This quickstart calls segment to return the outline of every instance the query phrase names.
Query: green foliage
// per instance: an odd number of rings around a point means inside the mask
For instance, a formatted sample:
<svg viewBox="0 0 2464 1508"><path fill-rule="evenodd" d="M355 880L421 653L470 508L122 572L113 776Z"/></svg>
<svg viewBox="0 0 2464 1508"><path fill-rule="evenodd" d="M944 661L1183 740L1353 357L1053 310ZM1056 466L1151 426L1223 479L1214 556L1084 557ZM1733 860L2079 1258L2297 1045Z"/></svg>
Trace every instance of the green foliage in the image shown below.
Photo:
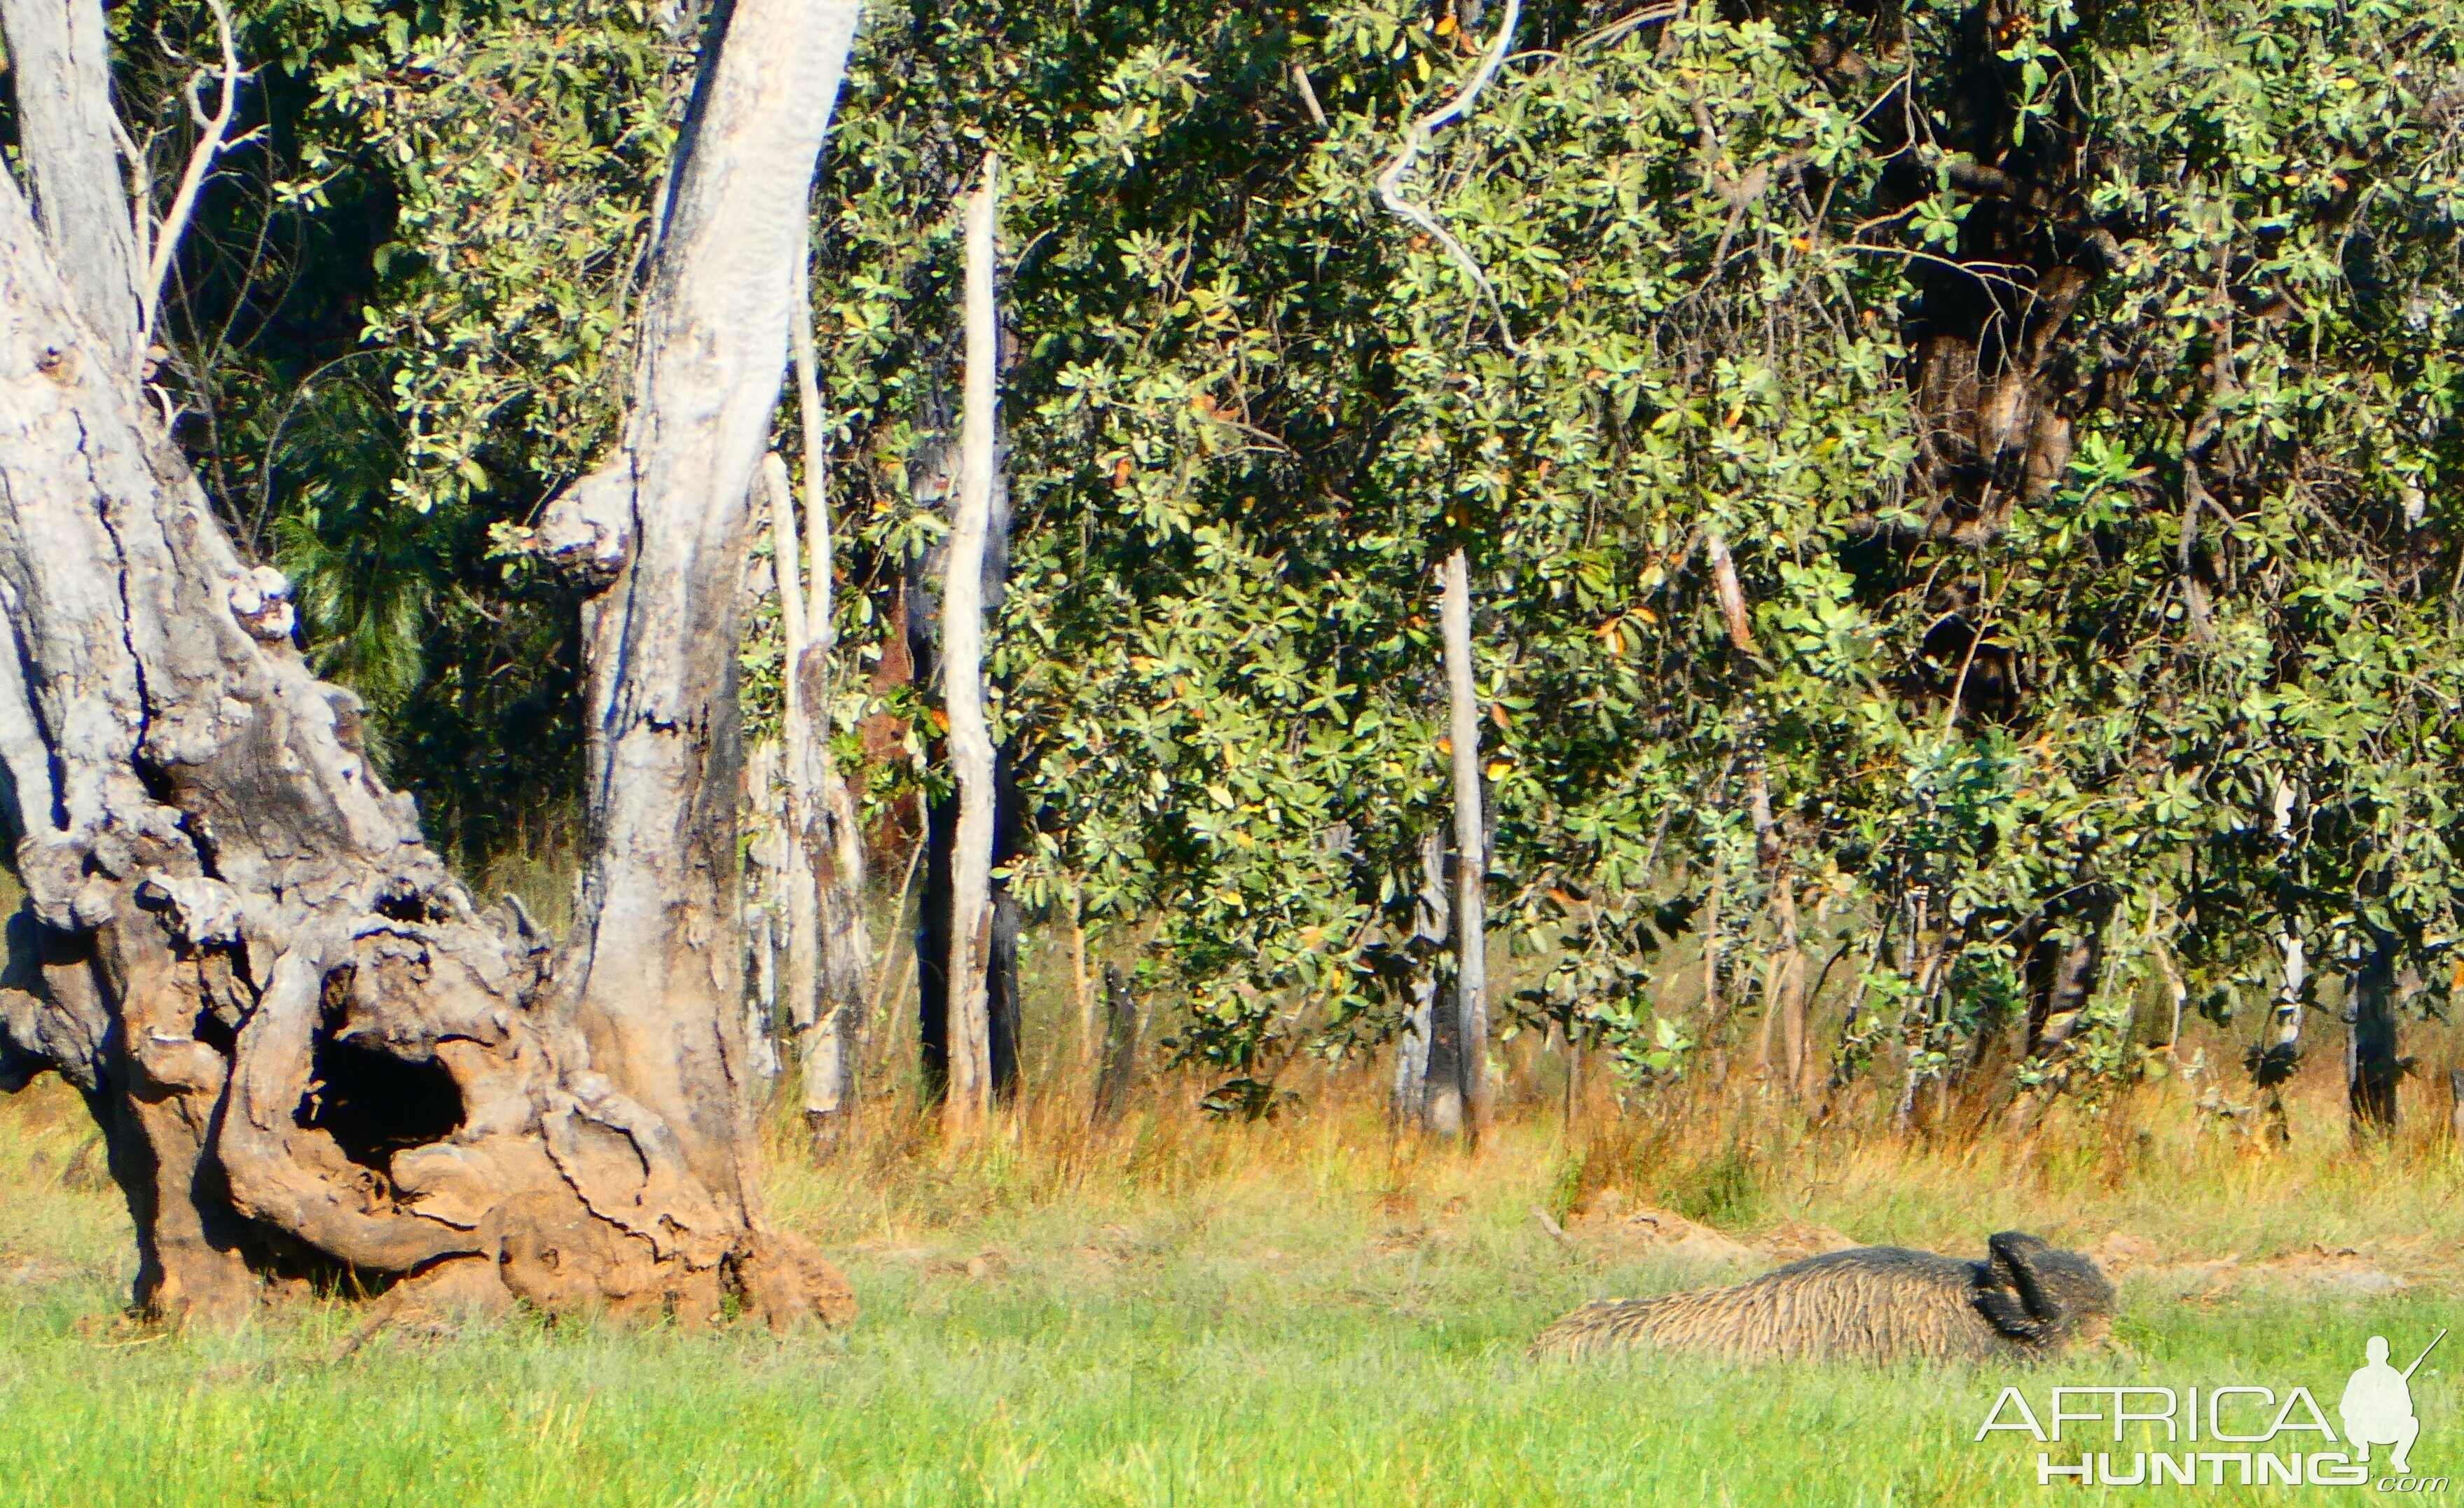
<svg viewBox="0 0 2464 1508"><path fill-rule="evenodd" d="M300 11L331 27L364 28L344 53L314 70L317 135L302 143L299 180L279 186L284 195L320 208L333 178L374 168L386 172L395 201L393 233L372 255L380 295L368 307L362 340L386 351L402 444L393 500L418 512L468 506L495 488L496 473L550 484L574 476L608 440L621 400L623 315L674 135L671 98L690 59L641 4L597 0L359 13L360 7L306 0Z"/></svg>
<svg viewBox="0 0 2464 1508"><path fill-rule="evenodd" d="M954 426L956 198L995 150L1004 180L1004 410L1017 535L995 644L998 726L1015 742L1033 814L1011 881L1031 907L1081 897L1097 929L1152 921L1148 988L1177 1002L1171 1043L1248 1106L1300 1053L1341 1056L1395 1030L1422 835L1446 826L1433 566L1469 550L1494 825L1494 925L1527 982L1509 1029L1554 1023L1642 1084L1678 1074L1728 1020L1698 1018L1668 985L1716 947L1729 1017L1758 1014L1785 877L1845 1014L1834 1070L1888 1065L1906 1098L1976 1061L2043 1005L2042 955L2094 939L2080 1028L2025 1082L2101 1089L2144 1061L2139 998L2178 976L2185 999L2220 1019L2277 988L2280 938L2333 973L2377 937L2396 938L2443 1010L2459 919L2454 769L2463 676L2455 412L2464 370L2464 35L2450 11L2419 0L2134 6L1940 1L1877 18L1815 3L1626 17L1557 2L1528 11L1516 51L1474 108L1441 130L1401 190L1428 203L1495 293L1472 287L1446 248L1381 208L1370 188L1408 122L1452 97L1496 18L1461 4L880 3L868 14L818 191L816 310L848 672L877 667L896 587L940 531L923 476ZM570 789L570 612L488 543L605 445L620 408L626 317L690 59L681 28L635 4L563 0L458 8L281 0L247 17L273 131L227 170L184 263L174 366L200 416L183 429L220 506L298 577L320 665L360 686L389 733L397 770L467 833L467 854ZM2050 474L1986 480L1991 528L1942 529L1946 416L1991 427L2023 372L2060 426ZM876 812L936 766L927 697L847 672L831 710L851 768L856 727L883 710L909 732L866 771ZM120 12L131 79L164 96L198 17L174 2ZM1957 364L1955 314L1983 300L2006 323ZM775 695L775 618L745 647L750 695ZM1713 560L1732 558L1751 647L1725 621ZM159 111L158 178L181 146L176 108Z"/></svg>
<svg viewBox="0 0 2464 1508"><path fill-rule="evenodd" d="M492 532L523 520L606 441L619 409L624 307L672 132L672 97L690 55L644 8L599 4L419 7L276 0L237 11L239 52L253 67L240 100L250 144L221 159L181 251L163 325L167 384L187 411L179 432L242 553L275 561L295 579L312 657L371 704L370 743L391 778L421 795L431 834L475 869L501 853L554 847L568 815L575 759L572 606L490 557ZM194 141L181 91L213 43L204 7L169 0L113 11L127 109L163 205Z"/></svg>

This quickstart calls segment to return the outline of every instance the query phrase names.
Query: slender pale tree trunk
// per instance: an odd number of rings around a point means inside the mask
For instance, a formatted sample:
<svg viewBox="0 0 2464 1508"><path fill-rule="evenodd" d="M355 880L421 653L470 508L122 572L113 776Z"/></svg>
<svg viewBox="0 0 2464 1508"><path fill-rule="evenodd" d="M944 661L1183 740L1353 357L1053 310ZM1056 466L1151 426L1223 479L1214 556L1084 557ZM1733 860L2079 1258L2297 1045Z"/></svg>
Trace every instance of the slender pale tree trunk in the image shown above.
<svg viewBox="0 0 2464 1508"><path fill-rule="evenodd" d="M1457 547L1444 563L1441 601L1444 660L1448 685L1458 863L1452 922L1459 961L1452 1012L1463 1123L1474 1144L1486 1126L1491 1100L1486 1069L1486 990L1483 890L1487 842L1478 750L1478 705L1469 639L1468 568L1463 551ZM1406 124L1401 144L1374 181L1374 188L1385 208L1442 247L1460 273L1488 305L1501 341L1509 351L1519 351L1492 286L1470 252L1452 236L1429 208L1405 196L1414 166L1439 128L1464 119L1509 53L1520 15L1520 0L1506 0L1497 32L1461 90L1440 108ZM1406 1048L1410 1054L1433 1050L1443 1040L1434 1028L1424 1038L1429 1048Z"/></svg>
<svg viewBox="0 0 2464 1508"><path fill-rule="evenodd" d="M767 907L757 904L747 907L747 948L756 973L747 1002L746 1036L756 1076L766 1082L775 1079L781 1070L775 1029L778 1005L777 949L772 915Z"/></svg>
<svg viewBox="0 0 2464 1508"><path fill-rule="evenodd" d="M1757 1049L1757 1071L1770 1082L1773 1078L1772 1041L1776 1034L1781 1053L1775 1079L1793 1099L1807 1092L1805 978L1794 875L1789 863L1785 834L1773 815L1764 756L1757 746L1749 771L1749 808L1755 835L1757 864L1768 888L1767 909L1778 944L1768 963L1765 1016ZM1752 633L1749 605L1726 538L1716 530L1708 534L1705 548L1724 625L1749 685L1759 680L1759 645ZM1719 985L1721 881L1715 877L1706 910L1705 973L1705 1020L1715 1025L1724 1016ZM1752 727L1760 729L1759 711L1749 698L1747 709Z"/></svg>
<svg viewBox="0 0 2464 1508"><path fill-rule="evenodd" d="M830 686L836 641L833 548L828 482L828 425L821 395L811 329L808 252L800 262L791 342L803 440L805 485L805 541L810 572L803 614L807 645L792 662L805 746L796 764L807 788L807 815L798 836L815 881L819 1003L803 1054L804 1112L817 1132L827 1133L852 1106L871 948L863 909L865 874L860 817L852 792L840 775L831 744Z"/></svg>
<svg viewBox="0 0 2464 1508"><path fill-rule="evenodd" d="M801 547L793 496L783 462L774 452L763 458L760 473L769 520L784 662L779 775L784 795L778 869L786 925L783 979L788 1023L798 1044L805 1113L812 1114L818 1088L835 1107L835 1062L824 1063L816 1047L823 1012L821 892L811 841L816 805L811 752L813 738L801 670L809 648L805 596L796 563Z"/></svg>
<svg viewBox="0 0 2464 1508"><path fill-rule="evenodd" d="M936 1105L945 1104L950 1071L950 977L959 794L953 790L918 800L922 825L922 883L914 930L919 1068L927 1100ZM1016 903L997 873L990 889L993 926L985 967L993 1097L1001 1099L1016 1089L1019 1038ZM939 592L948 568L950 538L907 563L903 606L908 649L915 683L939 685L945 680ZM979 609L986 618L996 617L1005 595L1009 500L997 427ZM942 508L956 524L957 447L934 445L911 464L917 504ZM994 749L994 864L1018 852L1016 781L1004 746Z"/></svg>
<svg viewBox="0 0 2464 1508"><path fill-rule="evenodd" d="M551 508L540 544L590 586L589 854L575 933L559 957L514 904L484 914L422 841L411 800L387 791L362 754L358 700L317 680L295 646L287 582L240 563L179 454L146 412L117 340L123 312L82 310L117 286L71 284L53 252L94 239L74 224L39 232L13 181L0 173L0 600L15 652L0 656L0 732L32 908L10 924L10 988L0 990L0 1082L55 1067L86 1094L129 1202L140 1250L137 1300L152 1312L230 1318L248 1309L257 1274L333 1270L517 1296L541 1307L713 1317L726 1287L773 1319L852 1308L846 1287L811 1249L762 1221L750 1135L737 835L740 767L734 667L753 480L786 358L786 303L810 181L857 14L853 0L741 0L711 36L644 312L635 402L618 455ZM374 1108L376 1130L325 1109L339 1101ZM35 181L60 183L60 164L27 162Z"/></svg>
<svg viewBox="0 0 2464 1508"><path fill-rule="evenodd" d="M788 923L786 981L791 1021L799 1040L803 1114L814 1130L826 1133L852 1103L855 1033L862 1021L868 940L861 911L862 860L857 816L827 742L827 669L832 645L826 498L808 484L807 535L800 547L796 506L784 465L774 453L763 462L764 492L769 503L785 665L781 731L786 808L783 875ZM821 418L808 333L797 338L798 388L813 393L803 404L808 436ZM814 552L813 583L808 593L795 561L804 546ZM807 438L807 478L823 475L819 439Z"/></svg>
<svg viewBox="0 0 2464 1508"><path fill-rule="evenodd" d="M988 1118L993 1087L993 1048L986 965L994 937L990 882L996 812L994 752L986 717L982 674L983 571L991 510L996 449L997 344L994 277L997 164L988 154L979 186L968 201L965 224L965 370L957 507L946 559L941 606L944 710L948 718L950 757L959 793L953 862L948 1011L948 1085L944 1123L954 1136L975 1133Z"/></svg>
<svg viewBox="0 0 2464 1508"><path fill-rule="evenodd" d="M1094 1064L1100 1056L1102 1027L1098 1017L1098 1003L1089 973L1082 889L1073 881L1068 903L1068 951L1073 995L1080 1019L1080 1053L1083 1066Z"/></svg>
<svg viewBox="0 0 2464 1508"><path fill-rule="evenodd" d="M778 1032L781 942L778 912L787 889L783 869L787 838L780 743L773 738L753 746L746 760L745 804L757 831L745 846L752 874L743 908L746 951L754 973L746 1004L745 1037L756 1073L766 1084L781 1073Z"/></svg>
<svg viewBox="0 0 2464 1508"><path fill-rule="evenodd" d="M2277 939L2281 959L2281 982L2266 1026L2262 1048L2256 1060L2255 1078L2263 1095L2262 1109L2268 1138L2282 1146L2292 1139L2281 1087L2297 1069L2300 1060L2307 966L2305 941L2288 926Z"/></svg>
<svg viewBox="0 0 2464 1508"><path fill-rule="evenodd" d="M1471 649L1468 569L1464 552L1459 547L1446 559L1441 605L1441 632L1448 688L1456 849L1456 902L1453 921L1457 946L1456 1012L1458 1026L1459 1078L1464 1130L1474 1145L1489 1126L1492 1088L1486 1069L1487 1006L1484 892L1487 845L1479 748L1481 713Z"/></svg>

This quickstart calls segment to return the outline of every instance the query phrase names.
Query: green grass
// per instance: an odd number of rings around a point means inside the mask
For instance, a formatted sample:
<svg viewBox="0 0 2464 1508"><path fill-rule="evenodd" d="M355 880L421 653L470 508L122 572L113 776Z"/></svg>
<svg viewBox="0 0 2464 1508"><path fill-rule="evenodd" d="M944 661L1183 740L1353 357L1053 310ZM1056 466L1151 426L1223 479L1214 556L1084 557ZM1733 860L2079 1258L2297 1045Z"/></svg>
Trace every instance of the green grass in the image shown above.
<svg viewBox="0 0 2464 1508"><path fill-rule="evenodd" d="M997 1283L859 1266L871 1311L847 1339L559 1330L519 1323L452 1342L381 1342L344 1362L328 1362L340 1324L319 1314L232 1339L88 1338L72 1322L104 1296L57 1296L12 1309L0 1384L13 1478L1 1493L25 1503L668 1504L672 1503L1155 1504L1427 1503L1968 1504L2033 1499L2033 1446L2009 1436L1968 1443L2001 1382L2019 1380L2041 1413L2047 1377L1985 1371L1748 1369L1652 1361L1589 1368L1526 1364L1522 1340L1585 1285L1469 1258L1388 1274L1381 1292L1313 1292L1216 1262L1164 1259L1151 1272L1098 1285L1024 1273ZM2299 1380L2327 1406L2373 1325L2426 1338L2445 1307L2414 1301L2129 1316L2138 1360L2094 1359L2059 1368L2067 1381ZM2431 1432L2415 1464L2436 1471L2453 1461L2454 1389L2440 1376L2416 1388ZM2281 1489L2205 1490L2216 1501L2282 1497Z"/></svg>
<svg viewBox="0 0 2464 1508"><path fill-rule="evenodd" d="M2323 1153L2299 1201L2274 1205L2233 1192L2232 1155L2189 1182L2166 1172L2109 1186L2095 1171L1919 1176L1889 1161L1844 1155L1795 1190L1766 1172L1756 1198L1877 1238L1974 1250L1979 1231L2014 1217L2074 1241L2123 1222L2185 1252L2210 1240L2293 1248L2321 1235L2434 1237L2427 1278L2398 1296L2362 1298L2252 1287L2202 1301L2164 1279L2126 1286L2120 1346L2041 1370L1730 1366L1656 1357L1588 1367L1524 1360L1534 1330L1583 1298L1668 1287L1707 1276L1617 1249L1571 1255L1529 1216L1567 1166L1538 1142L1478 1166L1341 1151L1357 1140L1330 1126L1261 1133L1216 1167L1189 1141L1167 1189L1084 1182L1073 1196L1001 1197L1034 1179L1016 1155L990 1183L961 1167L919 1167L894 1182L781 1168L779 1205L832 1245L867 1307L846 1335L614 1329L517 1319L439 1338L389 1333L336 1360L359 1316L348 1304L294 1304L235 1337L169 1334L120 1322L126 1229L113 1194L60 1176L84 1133L60 1095L0 1111L0 1504L1504 1504L1973 1505L2043 1501L2030 1440L1970 1441L2001 1385L2017 1381L2040 1412L2054 1382L2306 1385L2329 1412L2369 1333L2389 1334L2402 1362L2454 1314L2439 1266L2453 1251L2454 1178L2444 1162L2392 1184L2364 1159ZM2450 1371L2461 1336L2416 1377L2417 1469L2464 1473L2464 1419ZM2372 1489L2143 1489L2145 1498L2223 1503L2324 1500Z"/></svg>

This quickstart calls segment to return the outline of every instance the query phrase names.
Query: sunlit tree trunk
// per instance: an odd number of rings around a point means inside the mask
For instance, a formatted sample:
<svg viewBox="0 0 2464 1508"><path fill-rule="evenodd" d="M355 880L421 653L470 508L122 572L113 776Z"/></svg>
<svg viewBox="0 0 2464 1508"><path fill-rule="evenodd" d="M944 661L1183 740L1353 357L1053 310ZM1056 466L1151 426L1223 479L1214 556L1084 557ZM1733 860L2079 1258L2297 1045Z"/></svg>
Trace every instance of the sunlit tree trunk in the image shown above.
<svg viewBox="0 0 2464 1508"><path fill-rule="evenodd" d="M2281 958L2280 985L2266 1024L2261 1046L2253 1062L2254 1083L2260 1090L2266 1136L2279 1145L2291 1142L2291 1130L2281 1090L2301 1061L2307 961L2305 942L2289 928L2277 939Z"/></svg>
<svg viewBox="0 0 2464 1508"><path fill-rule="evenodd" d="M97 339L88 356L124 373L134 368L142 296L138 232L146 208L131 206L115 134L118 124L111 101L110 56L101 0L7 0L0 4L0 29L5 29L15 123L34 218L86 325Z"/></svg>
<svg viewBox="0 0 2464 1508"><path fill-rule="evenodd" d="M1487 1008L1484 884L1488 860L1479 747L1481 714L1471 650L1468 570L1464 552L1458 547L1445 561L1441 614L1448 690L1456 857L1454 928L1457 949L1457 975L1454 986L1458 1038L1458 1072L1464 1130L1476 1143L1490 1120L1492 1091L1486 1067Z"/></svg>
<svg viewBox="0 0 2464 1508"><path fill-rule="evenodd" d="M965 208L965 372L957 503L946 558L941 604L943 704L949 723L950 760L959 797L954 843L948 979L948 1083L943 1121L954 1136L973 1133L987 1120L993 1092L992 1028L986 964L992 949L994 919L990 888L996 803L994 753L986 717L982 667L983 570L994 484L998 335L994 300L996 164L988 155L979 184Z"/></svg>
<svg viewBox="0 0 2464 1508"><path fill-rule="evenodd" d="M1105 971L1106 1019L1099 1073L1095 1086L1092 1118L1096 1125L1110 1124L1119 1118L1134 1075L1139 1035L1139 1014L1127 976L1117 965L1107 964Z"/></svg>
<svg viewBox="0 0 2464 1508"><path fill-rule="evenodd" d="M806 818L798 831L814 885L819 999L803 1052L803 1110L817 1132L827 1134L852 1106L871 949L863 910L865 869L860 818L853 793L840 774L831 743L830 682L836 645L834 558L828 482L828 422L822 401L811 328L808 255L800 261L791 345L803 448L805 549L809 578L802 616L807 643L790 661L803 743L794 767L805 789Z"/></svg>
<svg viewBox="0 0 2464 1508"><path fill-rule="evenodd" d="M803 689L802 668L808 651L805 595L797 562L801 547L794 501L784 465L775 453L764 457L761 470L762 492L767 506L783 656L779 776L783 798L776 868L786 927L782 981L788 1024L800 1048L803 1110L813 1114L817 1098L835 1109L839 1063L817 1050L823 1015L821 891L812 843L816 800L810 719Z"/></svg>

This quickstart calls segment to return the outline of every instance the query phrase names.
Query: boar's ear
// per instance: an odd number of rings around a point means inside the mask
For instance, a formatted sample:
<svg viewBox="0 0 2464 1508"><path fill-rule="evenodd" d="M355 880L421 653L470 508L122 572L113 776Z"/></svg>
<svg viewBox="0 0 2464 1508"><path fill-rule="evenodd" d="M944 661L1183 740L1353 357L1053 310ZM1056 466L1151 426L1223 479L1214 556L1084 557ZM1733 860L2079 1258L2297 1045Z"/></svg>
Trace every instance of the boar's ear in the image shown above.
<svg viewBox="0 0 2464 1508"><path fill-rule="evenodd" d="M1989 1268L1991 1286L1979 1300L1979 1307L2004 1333L2034 1338L2061 1323L2066 1317L2057 1289L2038 1270L2037 1259L2052 1250L2043 1240L2024 1233L2005 1232L1989 1236Z"/></svg>

